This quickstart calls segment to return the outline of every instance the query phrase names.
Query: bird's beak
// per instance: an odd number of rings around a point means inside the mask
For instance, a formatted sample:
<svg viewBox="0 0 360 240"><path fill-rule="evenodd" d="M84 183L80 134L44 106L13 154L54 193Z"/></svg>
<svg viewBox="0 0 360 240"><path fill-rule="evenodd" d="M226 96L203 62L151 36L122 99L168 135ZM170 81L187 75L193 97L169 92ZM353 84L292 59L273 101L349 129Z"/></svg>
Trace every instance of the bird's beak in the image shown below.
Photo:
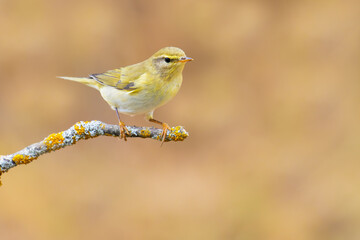
<svg viewBox="0 0 360 240"><path fill-rule="evenodd" d="M186 57L181 57L179 61L180 62L186 62L194 60L192 59L194 58Z"/></svg>

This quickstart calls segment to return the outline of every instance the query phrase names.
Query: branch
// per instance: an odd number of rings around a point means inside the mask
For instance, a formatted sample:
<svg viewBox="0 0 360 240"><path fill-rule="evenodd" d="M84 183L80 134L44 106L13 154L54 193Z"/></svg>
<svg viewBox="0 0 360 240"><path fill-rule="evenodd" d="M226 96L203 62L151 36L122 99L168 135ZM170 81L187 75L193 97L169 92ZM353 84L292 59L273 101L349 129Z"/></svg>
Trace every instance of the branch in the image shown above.
<svg viewBox="0 0 360 240"><path fill-rule="evenodd" d="M67 130L57 133L51 134L40 142L31 145L13 154L0 156L0 175L5 172L14 167L23 164L28 164L42 155L74 144L82 139L87 139L102 136L110 136L119 137L120 129L118 125L113 125L94 120L89 122L78 122ZM161 141L162 129L132 126L125 126L129 131L129 135L126 137L131 137L152 138ZM189 135L183 127L177 126L168 131L166 136L165 141L183 141ZM0 180L0 186L1 184L1 178Z"/></svg>

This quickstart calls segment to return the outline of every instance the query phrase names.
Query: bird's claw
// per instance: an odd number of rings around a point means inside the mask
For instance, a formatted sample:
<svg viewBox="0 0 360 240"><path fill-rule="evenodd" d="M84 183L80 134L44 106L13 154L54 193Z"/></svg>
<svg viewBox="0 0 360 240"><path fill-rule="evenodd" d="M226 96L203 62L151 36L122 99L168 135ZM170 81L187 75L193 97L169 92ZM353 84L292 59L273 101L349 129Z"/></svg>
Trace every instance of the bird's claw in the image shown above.
<svg viewBox="0 0 360 240"><path fill-rule="evenodd" d="M124 123L120 121L119 124L120 130L120 134L119 136L121 140L123 137L126 142L127 140L126 135L130 135L128 129L127 129L125 124Z"/></svg>
<svg viewBox="0 0 360 240"><path fill-rule="evenodd" d="M168 130L172 130L171 129L167 123L162 123L163 130L161 136L162 141L161 145L164 143L167 133Z"/></svg>

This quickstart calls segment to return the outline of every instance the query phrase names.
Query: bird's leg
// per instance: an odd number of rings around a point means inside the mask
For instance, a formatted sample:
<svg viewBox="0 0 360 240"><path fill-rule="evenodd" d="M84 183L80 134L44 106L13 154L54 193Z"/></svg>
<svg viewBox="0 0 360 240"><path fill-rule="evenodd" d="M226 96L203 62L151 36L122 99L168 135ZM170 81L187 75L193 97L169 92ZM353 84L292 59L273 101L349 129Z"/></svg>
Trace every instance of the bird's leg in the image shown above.
<svg viewBox="0 0 360 240"><path fill-rule="evenodd" d="M167 131L171 129L167 123L164 123L160 121L156 120L151 117L147 119L150 120L148 121L162 125L163 131L161 137L162 139L162 143L161 146L164 142L165 138L167 134Z"/></svg>
<svg viewBox="0 0 360 240"><path fill-rule="evenodd" d="M120 116L118 112L118 110L116 107L115 110L117 114L118 119L119 121L120 133L119 137L122 138L124 138L125 141L127 141L126 136L126 134L129 135L129 132L124 123L120 120Z"/></svg>

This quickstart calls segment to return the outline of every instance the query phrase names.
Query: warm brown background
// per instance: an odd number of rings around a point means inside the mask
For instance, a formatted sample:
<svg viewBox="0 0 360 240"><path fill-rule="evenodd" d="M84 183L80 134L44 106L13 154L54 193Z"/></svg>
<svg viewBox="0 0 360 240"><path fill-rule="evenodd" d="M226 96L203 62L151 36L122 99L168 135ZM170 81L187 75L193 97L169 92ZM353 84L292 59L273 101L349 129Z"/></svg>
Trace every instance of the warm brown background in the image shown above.
<svg viewBox="0 0 360 240"><path fill-rule="evenodd" d="M183 87L173 101L155 112L156 117L173 125L183 125L191 133L186 142L161 144L153 140L131 139L126 143L116 138L102 137L81 142L76 145L41 157L29 165L17 167L2 176L3 185L0 190L0 239L211 239L331 239L360 239L360 93L360 1L220 1L213 0L191 1L124 1L0 0L0 154L9 154L40 140L49 134L66 129L79 120L99 120L116 124L116 115L95 90L79 84L54 78L59 75L82 76L142 61L164 46L178 46L196 60L185 66ZM139 117L123 117L126 124L151 125Z"/></svg>

